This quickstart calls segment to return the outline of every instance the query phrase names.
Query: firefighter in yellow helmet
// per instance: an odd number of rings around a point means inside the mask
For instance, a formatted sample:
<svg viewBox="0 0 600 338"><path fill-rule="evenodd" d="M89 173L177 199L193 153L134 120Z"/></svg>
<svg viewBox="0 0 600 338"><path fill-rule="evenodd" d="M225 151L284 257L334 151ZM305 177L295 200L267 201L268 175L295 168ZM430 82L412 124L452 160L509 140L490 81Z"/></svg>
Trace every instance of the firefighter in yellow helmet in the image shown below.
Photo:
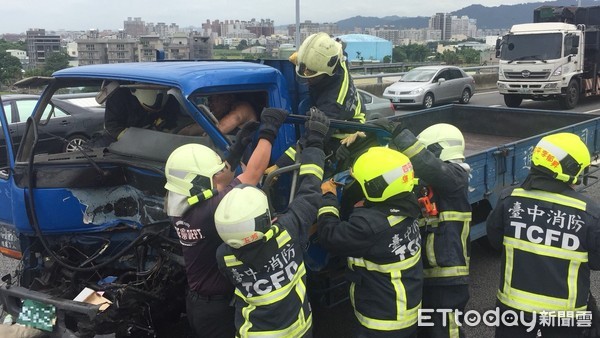
<svg viewBox="0 0 600 338"><path fill-rule="evenodd" d="M307 292L307 273L303 258L303 247L307 242L307 230L316 218L325 156L322 149L325 136L328 132L329 120L323 113L312 109L305 125L306 137L306 146L300 155L299 184L295 197L285 212L277 216L272 220L266 195L258 188L246 185L240 185L231 190L218 205L214 218L217 232L224 242L218 249L216 255L219 269L235 286L235 313L236 337L311 337L312 315Z"/></svg>
<svg viewBox="0 0 600 338"><path fill-rule="evenodd" d="M357 158L351 169L351 173L355 180L355 184L359 184L364 195L364 206L354 208L347 221L340 220L340 209L335 190L328 181L323 184L323 202L318 214L318 233L319 243L333 254L347 257L347 276L351 283L350 294L355 315L360 324L357 337L413 337L417 328L418 312L421 307L421 297L423 277L420 236L416 219L420 213L416 197L412 192L415 178L412 164L406 156L397 151L384 147L372 147Z"/></svg>
<svg viewBox="0 0 600 338"><path fill-rule="evenodd" d="M186 298L186 309L188 321L196 337L233 337L235 333L233 309L230 305L234 287L218 270L215 254L218 247L222 242L215 229L214 214L219 202L239 184L257 185L269 162L273 142L280 126L288 115L286 111L267 107L263 112L260 127L257 122L249 122L238 132L235 143L230 147L225 163L214 150L199 144L187 144L179 147L170 154L165 167L166 185L167 193L165 207L181 243L189 289ZM243 152L252 140L258 127L258 142L243 173L234 178L232 172L237 167Z"/></svg>
<svg viewBox="0 0 600 338"><path fill-rule="evenodd" d="M424 277L423 300L423 309L429 311L426 315L431 315L430 326L419 327L419 337L463 337L464 333L461 327L457 325L455 314L459 311L463 313L469 298L469 270L470 248L469 230L472 217L470 204L468 200L468 184L470 168L464 161L465 142L461 131L453 125L442 123L430 126L416 136L411 131L400 126L393 132L389 146L400 151L411 160L420 184L415 188L421 209L419 224L424 251L422 256ZM438 309L453 310L444 312L434 311Z"/></svg>
<svg viewBox="0 0 600 338"><path fill-rule="evenodd" d="M327 33L321 32L307 37L300 46L297 53L293 54L290 59L296 66L296 72L298 76L307 80L310 98L313 106L323 112L331 119L351 121L365 123L365 108L355 87L348 69L348 63L343 53L342 44L332 38ZM332 131L333 139L325 144L325 153L340 150L338 155L342 160L351 156L348 147L359 137L364 137L365 133L356 133L352 131ZM267 170L267 174L278 168L293 164L295 160L295 148L290 148Z"/></svg>
<svg viewBox="0 0 600 338"><path fill-rule="evenodd" d="M494 248L503 248L501 280L497 294L497 304L504 315L508 315L508 321L523 324L521 320L513 316L521 317L530 322L535 319L536 328L531 330L525 325L512 326L500 325L496 330L496 337L530 337L540 329L543 337L582 337L583 328L578 325L577 311L586 311L590 286L590 270L600 270L600 209L596 201L574 190L574 186L580 183L583 171L590 165L590 152L579 136L571 133L557 133L543 137L532 150L530 173L522 184L504 190L486 222L488 239ZM553 321L554 325L542 325L541 315ZM564 317L573 317L572 322L563 321Z"/></svg>

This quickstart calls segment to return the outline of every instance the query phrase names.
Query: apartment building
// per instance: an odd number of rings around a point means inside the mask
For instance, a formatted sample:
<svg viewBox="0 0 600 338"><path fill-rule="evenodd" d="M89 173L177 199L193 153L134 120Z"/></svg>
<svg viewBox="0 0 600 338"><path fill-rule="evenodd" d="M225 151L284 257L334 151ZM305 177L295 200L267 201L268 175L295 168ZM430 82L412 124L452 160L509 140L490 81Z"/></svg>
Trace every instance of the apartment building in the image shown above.
<svg viewBox="0 0 600 338"><path fill-rule="evenodd" d="M27 54L29 58L29 63L30 67L36 67L44 64L47 57L51 54L57 52L61 52L61 38L57 35L46 35L45 29L30 29L26 33Z"/></svg>

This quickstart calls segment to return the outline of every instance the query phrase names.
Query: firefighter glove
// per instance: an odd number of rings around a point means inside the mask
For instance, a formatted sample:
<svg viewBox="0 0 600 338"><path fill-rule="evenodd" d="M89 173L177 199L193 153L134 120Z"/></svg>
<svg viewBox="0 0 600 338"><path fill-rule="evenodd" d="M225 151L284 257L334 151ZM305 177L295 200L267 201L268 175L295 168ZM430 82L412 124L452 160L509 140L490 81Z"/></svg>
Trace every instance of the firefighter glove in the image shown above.
<svg viewBox="0 0 600 338"><path fill-rule="evenodd" d="M258 121L249 121L243 125L239 132L236 134L236 138L229 150L229 153L226 159L233 171L238 165L248 145L252 142L253 136L257 129L259 128L260 124Z"/></svg>
<svg viewBox="0 0 600 338"><path fill-rule="evenodd" d="M311 107L308 113L308 119L305 124L306 134L305 147L312 147L323 148L325 138L329 129L329 125L330 121L324 113L315 107Z"/></svg>
<svg viewBox="0 0 600 338"><path fill-rule="evenodd" d="M288 115L288 112L282 109L272 108L264 108L261 114L261 122L259 130L259 139L262 138L268 140L272 145L275 138L281 125L282 125Z"/></svg>

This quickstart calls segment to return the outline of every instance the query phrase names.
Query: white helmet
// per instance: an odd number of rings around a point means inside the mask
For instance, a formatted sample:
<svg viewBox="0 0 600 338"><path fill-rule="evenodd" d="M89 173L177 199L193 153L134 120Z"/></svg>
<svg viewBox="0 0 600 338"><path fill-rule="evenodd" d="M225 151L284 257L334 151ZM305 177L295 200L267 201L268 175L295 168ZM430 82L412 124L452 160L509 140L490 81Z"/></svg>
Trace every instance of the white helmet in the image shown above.
<svg viewBox="0 0 600 338"><path fill-rule="evenodd" d="M226 194L217 207L214 217L216 229L222 240L228 245L236 249L264 238L269 239L273 233L267 234L271 228L271 219L267 197L263 191L254 186L244 184L240 184Z"/></svg>
<svg viewBox="0 0 600 338"><path fill-rule="evenodd" d="M132 94L136 97L141 105L147 110L153 112L157 112L161 110L165 105L167 101L167 91L163 89L132 88L131 90Z"/></svg>
<svg viewBox="0 0 600 338"><path fill-rule="evenodd" d="M459 160L461 161L465 159L464 155L465 143L463 135L460 130L451 124L441 123L430 126L422 131L417 137L420 142L439 158L443 161Z"/></svg>
<svg viewBox="0 0 600 338"><path fill-rule="evenodd" d="M185 144L175 149L170 155L166 163L165 170L165 174L167 181L165 188L170 191L186 196L191 197L199 195L204 195L205 199L212 197L214 187L213 182L213 176L224 168L225 164L216 152L206 146L198 144Z"/></svg>
<svg viewBox="0 0 600 338"><path fill-rule="evenodd" d="M333 75L337 64L342 60L343 54L342 45L331 38L328 34L322 32L308 36L299 48L297 56L296 71L297 75L303 78L311 78L322 74Z"/></svg>

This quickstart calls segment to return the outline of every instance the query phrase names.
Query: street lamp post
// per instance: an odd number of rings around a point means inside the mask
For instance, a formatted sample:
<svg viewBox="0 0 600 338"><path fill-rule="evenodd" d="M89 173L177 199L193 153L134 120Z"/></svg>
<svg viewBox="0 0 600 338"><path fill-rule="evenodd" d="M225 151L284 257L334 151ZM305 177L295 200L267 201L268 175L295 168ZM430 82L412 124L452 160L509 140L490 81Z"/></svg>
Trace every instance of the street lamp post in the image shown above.
<svg viewBox="0 0 600 338"><path fill-rule="evenodd" d="M295 43L296 51L299 47L300 43L300 6L299 4L300 0L296 0L296 22L295 39Z"/></svg>

